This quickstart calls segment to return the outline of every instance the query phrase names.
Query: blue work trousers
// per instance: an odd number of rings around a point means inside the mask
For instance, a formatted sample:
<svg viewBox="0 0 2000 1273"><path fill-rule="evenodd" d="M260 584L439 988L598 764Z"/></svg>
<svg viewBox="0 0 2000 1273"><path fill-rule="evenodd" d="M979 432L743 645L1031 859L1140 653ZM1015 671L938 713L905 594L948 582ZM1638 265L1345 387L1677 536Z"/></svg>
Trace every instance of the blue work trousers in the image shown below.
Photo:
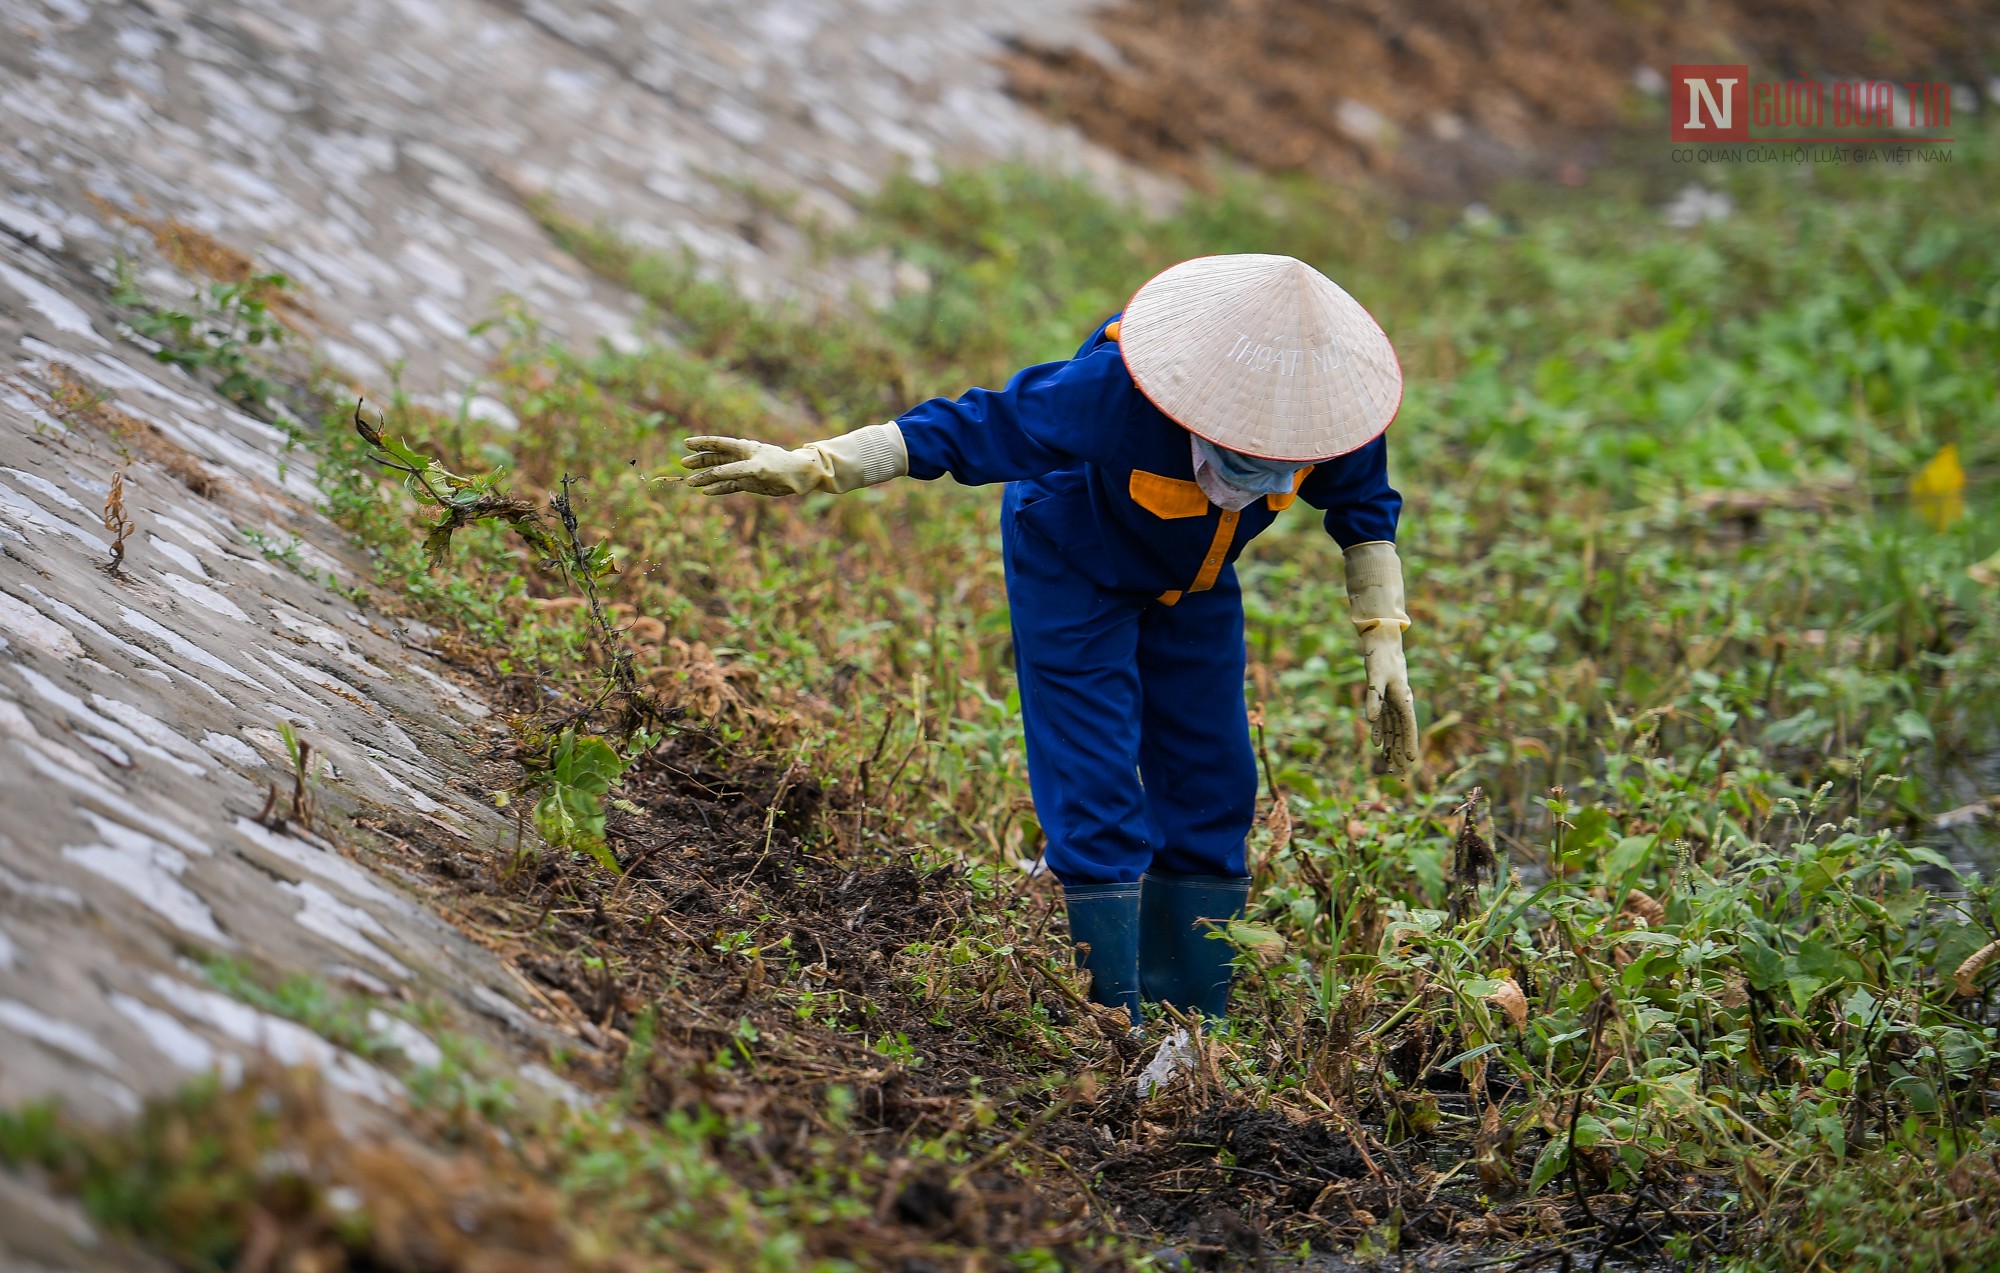
<svg viewBox="0 0 2000 1273"><path fill-rule="evenodd" d="M1032 796L1046 840L1046 865L1066 885L1133 882L1149 869L1180 875L1240 877L1247 874L1245 840L1254 817L1257 775L1244 698L1245 646L1241 595L1233 568L1225 569L1210 590L1186 593L1171 607L1150 596L1106 590L1083 578L1039 532L1018 523L1019 488L1010 484L1003 506L1003 552Z"/></svg>

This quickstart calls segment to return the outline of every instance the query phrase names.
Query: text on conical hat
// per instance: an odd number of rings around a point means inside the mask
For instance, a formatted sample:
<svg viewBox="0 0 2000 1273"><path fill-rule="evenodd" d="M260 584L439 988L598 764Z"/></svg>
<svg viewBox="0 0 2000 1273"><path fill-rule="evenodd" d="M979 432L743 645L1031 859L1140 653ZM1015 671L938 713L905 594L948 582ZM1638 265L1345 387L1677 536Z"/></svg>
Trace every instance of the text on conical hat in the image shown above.
<svg viewBox="0 0 2000 1273"><path fill-rule="evenodd" d="M1231 361L1258 371L1270 371L1279 376L1295 376L1309 357L1312 371L1330 371L1341 363L1340 351L1337 345L1300 348L1289 348L1269 343L1261 343L1239 330L1238 339L1228 356Z"/></svg>

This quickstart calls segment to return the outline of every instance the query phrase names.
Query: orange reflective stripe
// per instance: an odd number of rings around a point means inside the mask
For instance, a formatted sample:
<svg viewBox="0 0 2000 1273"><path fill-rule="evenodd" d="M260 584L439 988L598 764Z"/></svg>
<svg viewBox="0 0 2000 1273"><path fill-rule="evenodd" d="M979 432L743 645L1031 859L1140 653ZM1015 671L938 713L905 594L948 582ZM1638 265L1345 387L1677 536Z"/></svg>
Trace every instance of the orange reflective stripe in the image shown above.
<svg viewBox="0 0 2000 1273"><path fill-rule="evenodd" d="M1171 478L1140 470L1133 470L1128 486L1130 497L1143 508L1164 519L1176 519L1201 516L1210 509L1210 501L1195 482Z"/></svg>
<svg viewBox="0 0 2000 1273"><path fill-rule="evenodd" d="M1217 529L1207 554L1195 579L1187 591L1196 592L1205 591L1212 588L1225 562L1239 518L1239 512L1232 510L1223 510L1219 518Z"/></svg>
<svg viewBox="0 0 2000 1273"><path fill-rule="evenodd" d="M1121 322L1111 322L1104 330L1103 335L1106 340L1113 342L1120 341Z"/></svg>
<svg viewBox="0 0 2000 1273"><path fill-rule="evenodd" d="M1159 603L1168 606L1175 606L1184 594L1181 590L1169 590L1159 595L1156 599Z"/></svg>
<svg viewBox="0 0 2000 1273"><path fill-rule="evenodd" d="M1306 477L1316 466L1308 465L1296 472L1291 493L1280 495L1266 495L1267 506L1274 511L1281 511L1291 505L1297 497L1297 493Z"/></svg>

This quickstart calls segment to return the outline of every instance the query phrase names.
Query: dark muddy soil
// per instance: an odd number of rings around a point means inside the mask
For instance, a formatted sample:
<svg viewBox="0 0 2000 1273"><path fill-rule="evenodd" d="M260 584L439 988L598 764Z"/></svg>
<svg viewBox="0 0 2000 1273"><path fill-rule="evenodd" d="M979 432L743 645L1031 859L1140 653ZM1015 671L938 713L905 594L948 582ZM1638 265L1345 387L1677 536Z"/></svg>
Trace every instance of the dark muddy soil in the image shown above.
<svg viewBox="0 0 2000 1273"><path fill-rule="evenodd" d="M643 1115L712 1109L734 1130L716 1133L711 1152L752 1189L784 1187L836 1167L871 1206L863 1217L828 1220L808 1237L812 1254L907 1270L960 1267L977 1253L1047 1247L1076 1269L1116 1263L1089 1240L1112 1230L1179 1253L1191 1268L1257 1267L1305 1242L1324 1252L1364 1239L1408 1250L1438 1243L1488 1260L1514 1240L1592 1245L1611 1221L1565 1195L1491 1210L1468 1163L1477 1110L1463 1089L1435 1097L1463 1132L1441 1132L1391 1147L1361 1114L1247 1104L1210 1069L1141 1104L1132 1077L1151 1052L1114 1017L1084 1005L1066 961L1054 888L1026 882L1016 897L980 897L956 869L925 870L887 834L854 816L855 792L729 749L710 734L674 733L627 775L608 833L626 877L554 856L467 853L404 825L379 829L420 847L442 908L509 960L536 992L544 1022L575 1039L567 1076L599 1091L631 1082L633 1039L656 1021L633 1108ZM983 987L941 998L926 989L956 938L1011 904L1013 959ZM1619 1240L1640 1252L1656 1249L1684 1184L1666 1181ZM1540 1143L1532 1135L1503 1148L1524 1180ZM945 1140L963 1147L952 1165L922 1151ZM1596 1198L1596 1212L1633 1206L1629 1198Z"/></svg>
<svg viewBox="0 0 2000 1273"><path fill-rule="evenodd" d="M1748 63L1773 76L1848 75L1985 84L2000 48L1991 8L1979 0L1930 0L1889 8L1859 0L1675 0L1642 6L1577 3L1572 0L1413 0L1122 0L1104 9L1097 27L1121 58L1116 66L1077 49L1021 43L1006 63L1011 92L1140 163L1202 181L1216 155L1271 171L1305 171L1342 181L1366 174L1424 195L1466 194L1499 177L1537 171L1578 183L1595 161L1597 136L1633 120L1639 67L1663 77L1674 63Z"/></svg>

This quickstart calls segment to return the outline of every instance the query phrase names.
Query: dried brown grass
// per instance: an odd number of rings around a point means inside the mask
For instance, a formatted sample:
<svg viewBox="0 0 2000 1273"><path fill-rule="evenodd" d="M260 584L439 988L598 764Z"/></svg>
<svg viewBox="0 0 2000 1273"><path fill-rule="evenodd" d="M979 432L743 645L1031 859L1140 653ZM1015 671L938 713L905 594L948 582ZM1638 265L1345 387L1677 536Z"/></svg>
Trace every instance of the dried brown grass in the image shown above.
<svg viewBox="0 0 2000 1273"><path fill-rule="evenodd" d="M211 470L196 456L150 423L125 411L73 366L50 362L46 375L47 391L57 417L69 425L83 425L107 434L119 451L141 457L167 473L198 497L213 498L224 488Z"/></svg>

